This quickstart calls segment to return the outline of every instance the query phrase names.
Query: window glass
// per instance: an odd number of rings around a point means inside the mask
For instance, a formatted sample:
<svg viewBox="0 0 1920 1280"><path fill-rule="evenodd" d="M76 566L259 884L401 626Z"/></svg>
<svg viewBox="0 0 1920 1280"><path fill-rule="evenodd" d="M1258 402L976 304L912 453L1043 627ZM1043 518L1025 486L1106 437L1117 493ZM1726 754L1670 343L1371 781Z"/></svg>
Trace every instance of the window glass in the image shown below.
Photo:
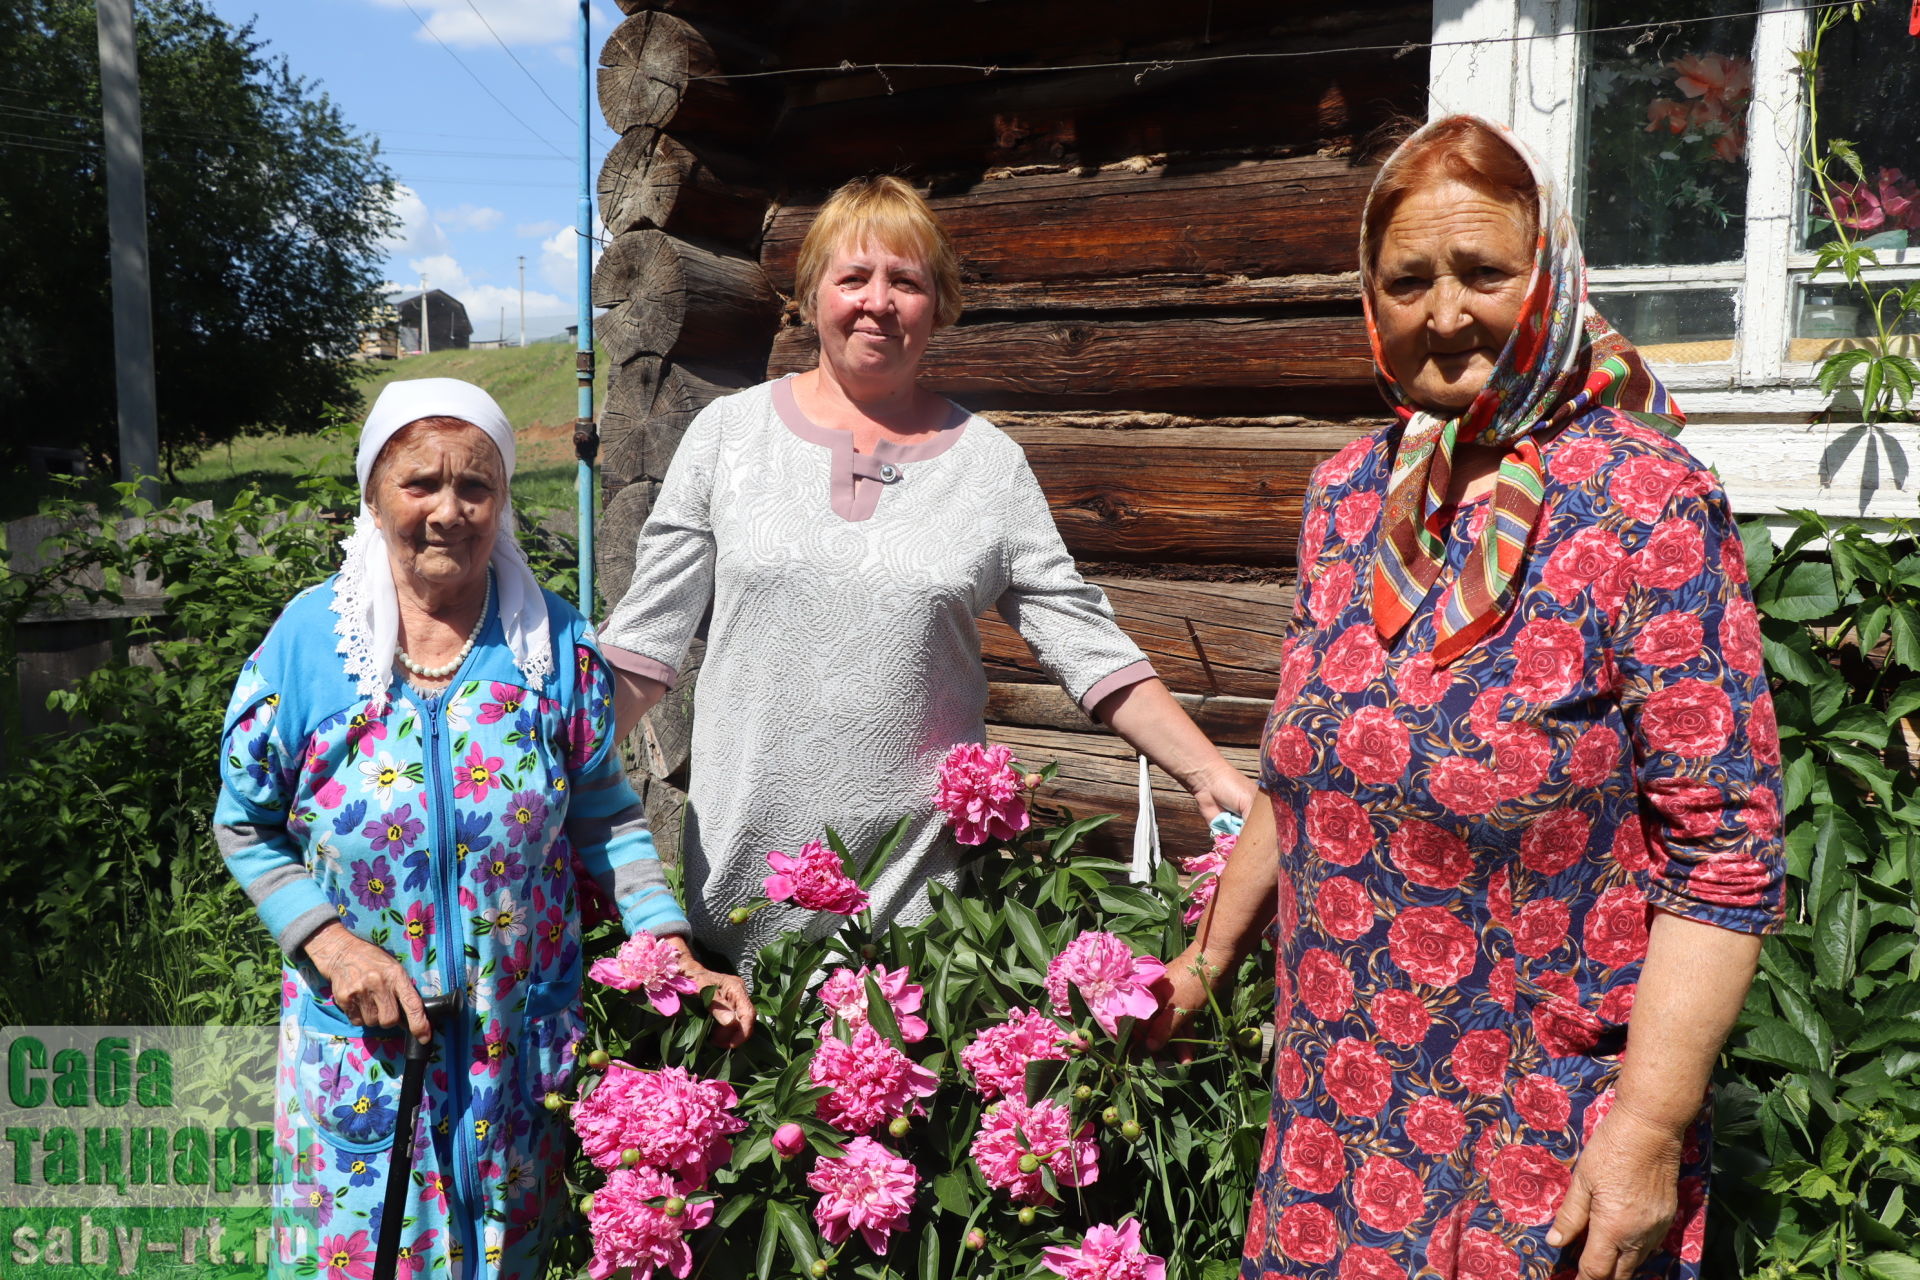
<svg viewBox="0 0 1920 1280"><path fill-rule="evenodd" d="M1876 337L1872 308L1874 298L1912 286L1913 280L1870 280L1867 293L1847 286L1843 280L1822 278L1795 282L1794 321L1786 358L1794 362L1816 362L1842 349L1864 345L1860 340ZM1894 328L1893 351L1910 356L1920 356L1920 315L1910 314ZM1890 317L1894 308L1891 302L1885 304Z"/></svg>
<svg viewBox="0 0 1920 1280"><path fill-rule="evenodd" d="M1583 241L1589 262L1595 266L1688 265L1736 261L1742 258L1747 181L1747 114L1752 95L1755 18L1749 14L1675 26L1673 20L1709 17L1726 4L1708 0L1589 0L1582 25L1588 29L1581 117L1585 135L1578 172ZM1637 23L1652 24L1625 30L1603 30Z"/></svg>
<svg viewBox="0 0 1920 1280"><path fill-rule="evenodd" d="M1683 284L1650 290L1590 290L1590 304L1652 361L1670 363L1702 363L1731 361L1738 317L1734 289Z"/></svg>
<svg viewBox="0 0 1920 1280"><path fill-rule="evenodd" d="M1838 159L1829 163L1833 210L1866 244L1885 249L1920 247L1920 44L1907 31L1907 5L1870 5L1858 21L1842 21L1823 39L1819 72L1817 133L1821 147L1834 138L1851 143L1865 173L1862 182ZM1814 249L1832 238L1832 220L1825 201L1815 200L1804 222L1805 246Z"/></svg>

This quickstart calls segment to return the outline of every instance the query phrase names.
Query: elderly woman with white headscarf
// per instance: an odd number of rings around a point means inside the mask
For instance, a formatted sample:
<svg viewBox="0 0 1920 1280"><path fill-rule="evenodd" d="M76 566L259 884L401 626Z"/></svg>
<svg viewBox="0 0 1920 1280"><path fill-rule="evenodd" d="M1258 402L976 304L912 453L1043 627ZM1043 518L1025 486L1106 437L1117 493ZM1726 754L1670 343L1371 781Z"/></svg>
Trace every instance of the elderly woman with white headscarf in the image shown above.
<svg viewBox="0 0 1920 1280"><path fill-rule="evenodd" d="M697 984L719 988L713 1008L724 1038L744 1035L752 1010L738 981L702 970L686 950L687 923L667 884L614 742L611 679L582 616L537 584L513 536L508 490L515 454L511 424L485 391L454 379L390 383L364 425L356 463L364 502L338 575L292 601L242 672L224 724L216 831L225 859L285 953L277 1131L294 1169L276 1217L275 1272L353 1273L372 1262L394 1133L406 1032L435 1045L419 1120L411 1134L413 1179L401 1244L406 1258L449 1257L466 1277L537 1278L564 1194L565 1122L542 1103L567 1085L582 1029L579 865L616 905L627 932L659 935ZM453 994L455 1010L430 1031L421 995Z"/></svg>

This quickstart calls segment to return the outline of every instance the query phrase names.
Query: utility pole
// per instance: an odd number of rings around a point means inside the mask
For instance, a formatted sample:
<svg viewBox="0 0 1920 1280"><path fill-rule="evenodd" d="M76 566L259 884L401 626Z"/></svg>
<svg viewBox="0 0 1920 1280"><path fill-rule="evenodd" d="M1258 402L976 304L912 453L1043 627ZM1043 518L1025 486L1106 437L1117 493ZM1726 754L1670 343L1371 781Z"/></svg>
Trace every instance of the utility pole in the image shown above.
<svg viewBox="0 0 1920 1280"><path fill-rule="evenodd" d="M499 335L498 344L504 350L504 305L500 309Z"/></svg>
<svg viewBox="0 0 1920 1280"><path fill-rule="evenodd" d="M421 354L430 354L429 321L426 274L422 272L420 289L419 308Z"/></svg>
<svg viewBox="0 0 1920 1280"><path fill-rule="evenodd" d="M101 77L120 464L121 479L142 481L142 496L158 501L157 401L153 357L150 263L146 229L142 129L132 0L100 0L97 7L97 31Z"/></svg>
<svg viewBox="0 0 1920 1280"><path fill-rule="evenodd" d="M521 254L518 258L519 268L519 346L523 348L526 344L525 305L525 256Z"/></svg>

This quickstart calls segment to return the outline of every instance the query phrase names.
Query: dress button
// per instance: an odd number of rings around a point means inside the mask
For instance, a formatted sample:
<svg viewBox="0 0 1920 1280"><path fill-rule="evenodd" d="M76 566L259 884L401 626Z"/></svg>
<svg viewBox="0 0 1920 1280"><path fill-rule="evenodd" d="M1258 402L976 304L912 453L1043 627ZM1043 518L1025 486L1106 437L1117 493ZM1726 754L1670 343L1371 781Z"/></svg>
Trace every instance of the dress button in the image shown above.
<svg viewBox="0 0 1920 1280"><path fill-rule="evenodd" d="M883 463L879 469L879 476L883 483L892 483L898 479L900 474L899 470L891 463Z"/></svg>

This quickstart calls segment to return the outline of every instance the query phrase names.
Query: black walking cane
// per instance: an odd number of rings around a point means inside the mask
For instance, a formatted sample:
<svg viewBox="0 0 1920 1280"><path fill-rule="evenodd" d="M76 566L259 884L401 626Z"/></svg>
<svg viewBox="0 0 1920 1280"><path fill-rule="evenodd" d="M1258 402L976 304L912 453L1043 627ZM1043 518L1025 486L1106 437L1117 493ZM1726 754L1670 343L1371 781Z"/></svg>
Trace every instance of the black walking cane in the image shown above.
<svg viewBox="0 0 1920 1280"><path fill-rule="evenodd" d="M407 1033L405 1045L405 1064L401 1083L375 1263L372 1280L394 1280L413 1163L413 1136L424 1084L425 1071L432 1048L431 1039L424 1043ZM443 994L422 1000L430 1031L439 1016L454 1009L458 1003L455 995Z"/></svg>

